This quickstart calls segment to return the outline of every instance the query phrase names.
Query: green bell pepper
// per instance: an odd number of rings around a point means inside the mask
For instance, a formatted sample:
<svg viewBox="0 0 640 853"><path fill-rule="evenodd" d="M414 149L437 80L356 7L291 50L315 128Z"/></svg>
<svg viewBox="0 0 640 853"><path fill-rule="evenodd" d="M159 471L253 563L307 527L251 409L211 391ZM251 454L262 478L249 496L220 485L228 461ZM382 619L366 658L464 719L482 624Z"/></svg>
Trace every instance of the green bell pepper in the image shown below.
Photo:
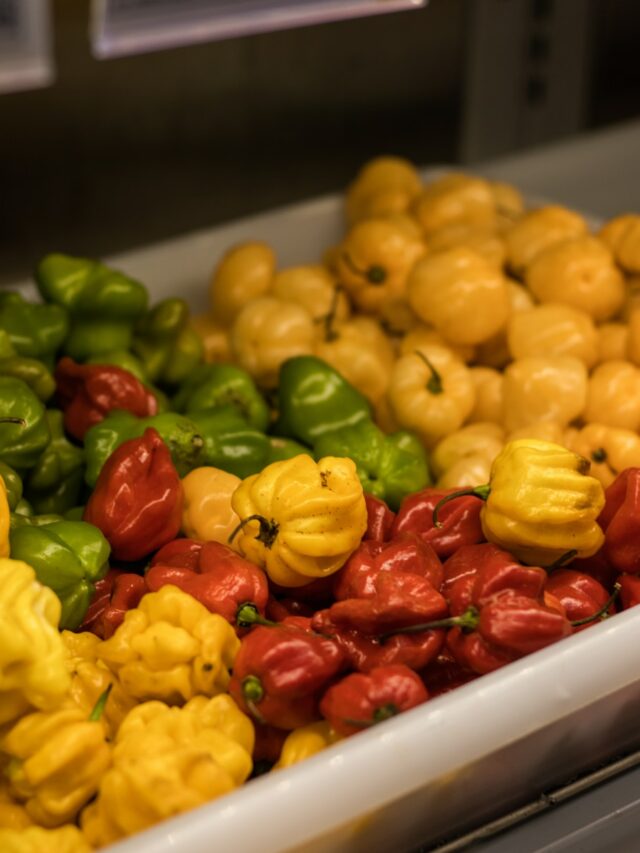
<svg viewBox="0 0 640 853"><path fill-rule="evenodd" d="M52 396L56 388L56 383L50 371L45 363L38 359L20 356L13 345L10 336L4 329L0 329L0 375L11 376L22 380L32 389L38 398L45 402Z"/></svg>
<svg viewBox="0 0 640 853"><path fill-rule="evenodd" d="M7 499L10 511L15 511L22 498L23 486L20 476L10 466L5 463L0 461L0 475L4 483L7 494Z"/></svg>
<svg viewBox="0 0 640 853"><path fill-rule="evenodd" d="M86 507L83 505L80 506L75 506L67 510L63 514L63 519L71 521L82 521Z"/></svg>
<svg viewBox="0 0 640 853"><path fill-rule="evenodd" d="M85 363L102 365L107 364L122 368L128 371L144 384L149 384L149 376L143 363L139 358L132 353L126 350L116 349L89 357Z"/></svg>
<svg viewBox="0 0 640 853"><path fill-rule="evenodd" d="M37 285L44 299L68 310L71 321L71 328L64 342L64 352L78 361L84 361L91 356L117 349L129 350L135 323L146 311L148 300L147 290L141 283L97 261L58 254L49 254L41 260L36 271Z"/></svg>
<svg viewBox="0 0 640 853"><path fill-rule="evenodd" d="M109 413L105 419L88 430L84 438L86 464L85 475L85 482L93 488L104 463L114 450L127 440L141 436L148 427L155 428L169 448L173 461L181 477L202 463L204 440L197 426L192 420L173 412L168 412L145 418L139 418L126 411L116 410Z"/></svg>
<svg viewBox="0 0 640 853"><path fill-rule="evenodd" d="M62 411L51 409L46 412L51 438L50 442L27 476L24 493L37 513L63 513L78 503L83 484L84 454L83 449L69 442L64 432Z"/></svg>
<svg viewBox="0 0 640 853"><path fill-rule="evenodd" d="M355 463L364 491L384 500L395 512L405 496L422 489L431 484L426 452L420 440L412 433L400 431L387 436L371 421L362 421L357 425L322 435L313 447L316 460L326 456L350 457Z"/></svg>
<svg viewBox="0 0 640 853"><path fill-rule="evenodd" d="M296 356L285 361L280 369L277 402L279 415L272 431L276 434L293 438L312 446L321 435L353 426L371 418L371 410L367 399L326 362L314 356Z"/></svg>
<svg viewBox="0 0 640 853"><path fill-rule="evenodd" d="M39 581L53 590L61 601L62 607L60 628L74 630L80 626L95 590L94 584L107 573L110 545L98 528L85 522L60 520L43 526L19 526L10 532L10 546L12 558L22 560L33 567Z"/></svg>
<svg viewBox="0 0 640 853"><path fill-rule="evenodd" d="M189 416L201 411L228 406L233 406L244 420L255 429L261 432L266 431L270 418L269 407L258 390L251 376L245 371L235 366L226 364L205 364L197 368L173 398L173 405L176 410L185 412Z"/></svg>
<svg viewBox="0 0 640 853"><path fill-rule="evenodd" d="M64 517L58 514L28 514L17 511L10 513L10 532L20 527L37 527L46 526L55 522L62 521Z"/></svg>
<svg viewBox="0 0 640 853"><path fill-rule="evenodd" d="M244 478L260 471L265 467L269 449L269 440L263 433L254 429L240 416L234 407L228 406L219 409L195 412L191 417L204 439L203 465L212 466Z"/></svg>
<svg viewBox="0 0 640 853"><path fill-rule="evenodd" d="M0 329L6 331L15 350L19 355L42 360L51 368L56 354L69 332L69 316L65 307L58 304L45 304L28 302L17 292L2 292L0 296Z"/></svg>
<svg viewBox="0 0 640 853"><path fill-rule="evenodd" d="M136 326L132 346L133 351L143 362L151 381L158 382L173 386L177 385L190 375L203 358L204 348L201 338L190 325L189 308L184 300L177 298L168 298L157 304L139 320Z"/></svg>
<svg viewBox="0 0 640 853"><path fill-rule="evenodd" d="M0 376L0 460L21 472L33 466L50 440L50 433L44 406L28 385L20 379L9 376ZM22 423L2 423L3 418L21 419Z"/></svg>
<svg viewBox="0 0 640 853"><path fill-rule="evenodd" d="M313 455L311 450L305 446L291 439L284 438L277 436L268 436L269 444L269 449L265 465L267 465L277 461L281 461L296 457L301 454Z"/></svg>

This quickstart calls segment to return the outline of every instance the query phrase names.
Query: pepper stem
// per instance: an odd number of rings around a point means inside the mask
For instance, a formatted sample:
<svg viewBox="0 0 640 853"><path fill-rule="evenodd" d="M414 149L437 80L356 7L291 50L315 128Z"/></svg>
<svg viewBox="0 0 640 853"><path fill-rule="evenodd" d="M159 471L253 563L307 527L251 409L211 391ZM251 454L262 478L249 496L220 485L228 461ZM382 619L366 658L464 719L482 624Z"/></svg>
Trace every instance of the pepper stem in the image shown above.
<svg viewBox="0 0 640 853"><path fill-rule="evenodd" d="M245 602L239 606L236 615L236 624L240 627L245 628L254 625L258 625L270 627L278 627L278 623L267 619L260 614L256 605L251 602Z"/></svg>
<svg viewBox="0 0 640 853"><path fill-rule="evenodd" d="M377 724L398 714L399 710L394 703L389 702L375 709L370 720L360 720L352 718L342 718L342 721L348 725L360 728L368 728Z"/></svg>
<svg viewBox="0 0 640 853"><path fill-rule="evenodd" d="M434 527L440 528L444 525L438 519L439 512L443 505L460 497L469 496L474 496L486 501L489 496L491 490L490 483L472 488L459 490L447 495L440 499L433 509L432 518Z"/></svg>
<svg viewBox="0 0 640 853"><path fill-rule="evenodd" d="M99 697L94 706L89 716L89 721L96 722L94 721L99 721L105 709L108 698L113 687L113 683L110 683L108 686Z"/></svg>
<svg viewBox="0 0 640 853"><path fill-rule="evenodd" d="M358 267L353 261L348 253L343 253L342 256L346 264L354 274L361 276L367 279L368 282L375 285L383 284L387 277L387 272L384 267L374 264L366 270Z"/></svg>
<svg viewBox="0 0 640 853"><path fill-rule="evenodd" d="M252 521L258 521L260 525L260 529L258 535L254 538L264 544L266 548L271 548L278 534L279 526L274 519L268 520L263 516L258 514L254 514L242 519L238 525L233 531L228 538L228 543L231 544L237 535L244 527L248 523Z"/></svg>
<svg viewBox="0 0 640 853"><path fill-rule="evenodd" d="M420 633L430 629L442 628L459 627L465 632L473 631L478 626L480 615L478 609L473 606L469 606L467 610L459 616L455 617L449 617L438 620L434 620L430 622L407 626L383 634L378 637L379 642L382 644L392 637L398 634L405 634Z"/></svg>
<svg viewBox="0 0 640 853"><path fill-rule="evenodd" d="M619 583L616 583L612 594L602 607L602 608L592 615L579 620L575 620L570 623L572 627L576 627L593 622L599 619L603 620L609 617L607 612L616 599L620 591L621 587Z"/></svg>
<svg viewBox="0 0 640 853"><path fill-rule="evenodd" d="M571 549L566 552L556 559L553 563L548 566L544 567L547 572L551 572L560 568L566 564L570 562L577 556L578 552L576 549Z"/></svg>
<svg viewBox="0 0 640 853"><path fill-rule="evenodd" d="M430 359L420 350L414 350L414 354L418 356L426 365L430 369L431 375L426 385L427 390L435 396L444 392L443 384L441 374L436 369Z"/></svg>
<svg viewBox="0 0 640 853"><path fill-rule="evenodd" d="M335 286L331 302L328 313L320 318L324 326L324 334L325 342L332 342L339 338L339 334L334 327L334 323L336 318L337 308L339 296L343 289L340 284Z"/></svg>
<svg viewBox="0 0 640 853"><path fill-rule="evenodd" d="M260 723L264 724L265 720L256 705L261 701L264 696L264 689L261 681L256 675L249 675L244 678L241 683L241 691L246 704L253 717Z"/></svg>

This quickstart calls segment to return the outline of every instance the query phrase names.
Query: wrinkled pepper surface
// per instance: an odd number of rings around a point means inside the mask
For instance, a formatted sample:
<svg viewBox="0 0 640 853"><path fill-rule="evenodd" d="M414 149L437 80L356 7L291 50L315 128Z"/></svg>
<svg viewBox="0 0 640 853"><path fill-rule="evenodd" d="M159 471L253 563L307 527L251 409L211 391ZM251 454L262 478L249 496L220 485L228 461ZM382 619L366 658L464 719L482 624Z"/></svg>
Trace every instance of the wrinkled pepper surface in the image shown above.
<svg viewBox="0 0 640 853"><path fill-rule="evenodd" d="M203 465L214 467L243 478L259 473L266 465L269 452L269 441L263 433L250 426L234 407L229 406L218 409L205 410L191 413L188 417L196 426L203 439L204 443L201 459Z"/></svg>
<svg viewBox="0 0 640 853"><path fill-rule="evenodd" d="M110 569L103 578L96 582L94 593L79 630L90 631L101 639L108 639L122 623L126 612L137 607L142 597L149 591L142 576L134 573L124 572L117 569Z"/></svg>
<svg viewBox="0 0 640 853"><path fill-rule="evenodd" d="M241 418L254 429L264 433L269 423L269 409L264 399L258 390L252 377L245 371L231 364L209 364L199 366L186 380L173 400L174 409L190 416L194 413L231 406Z"/></svg>
<svg viewBox="0 0 640 853"><path fill-rule="evenodd" d="M191 326L188 306L184 300L177 298L167 298L154 306L140 318L135 328L132 346L133 352L140 358L151 381L175 386L187 378L202 360L204 353L204 348L201 338Z"/></svg>
<svg viewBox="0 0 640 853"><path fill-rule="evenodd" d="M64 433L62 412L55 409L47 409L45 414L51 438L48 444L27 475L25 482L25 493L36 514L61 514L77 505L83 484L85 454L83 450L70 442Z"/></svg>
<svg viewBox="0 0 640 853"><path fill-rule="evenodd" d="M10 376L0 376L0 460L18 471L22 471L33 466L50 440L50 432L43 404L24 381ZM6 422L2 419L21 419L21 423Z"/></svg>
<svg viewBox="0 0 640 853"><path fill-rule="evenodd" d="M640 468L628 468L621 472L615 480L605 491L605 504L598 520L605 533L603 554L608 563L618 571L630 574L640 573Z"/></svg>
<svg viewBox="0 0 640 853"><path fill-rule="evenodd" d="M11 343L19 355L44 361L50 368L56 353L62 345L69 331L69 319L67 309L61 305L32 303L26 300L18 293L8 291L0 294L0 326L9 336Z"/></svg>

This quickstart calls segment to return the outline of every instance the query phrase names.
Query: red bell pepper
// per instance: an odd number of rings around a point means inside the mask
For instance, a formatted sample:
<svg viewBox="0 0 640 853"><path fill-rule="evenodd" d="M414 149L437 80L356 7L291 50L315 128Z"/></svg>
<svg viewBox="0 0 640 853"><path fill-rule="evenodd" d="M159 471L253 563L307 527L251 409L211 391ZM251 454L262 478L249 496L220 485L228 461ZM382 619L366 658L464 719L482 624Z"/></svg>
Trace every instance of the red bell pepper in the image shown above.
<svg viewBox="0 0 640 853"><path fill-rule="evenodd" d="M623 574L618 577L618 582L620 589L620 599L623 610L640 604L640 576L636 575Z"/></svg>
<svg viewBox="0 0 640 853"><path fill-rule="evenodd" d="M85 509L83 519L98 527L111 545L112 555L116 560L131 561L141 559L176 537L180 529L183 500L182 484L171 458L169 450L157 431L149 427L141 437L128 440L118 447L105 462Z"/></svg>
<svg viewBox="0 0 640 853"><path fill-rule="evenodd" d="M406 666L395 665L374 668L368 674L356 673L348 675L327 690L320 703L320 712L338 733L344 736L352 735L423 703L428 700L429 695L419 676Z"/></svg>
<svg viewBox="0 0 640 853"><path fill-rule="evenodd" d="M140 418L157 414L158 408L156 397L129 371L113 365L85 365L79 364L69 357L63 357L58 363L55 373L58 403L64 412L64 424L66 431L76 439L81 440L89 428L102 420L113 409L127 410Z"/></svg>
<svg viewBox="0 0 640 853"><path fill-rule="evenodd" d="M115 631L123 621L126 612L137 607L142 597L148 591L143 577L133 573L128 573L115 569L111 569L106 576L95 584L95 591L90 605L79 629L81 631L90 631L102 639L108 639Z"/></svg>
<svg viewBox="0 0 640 853"><path fill-rule="evenodd" d="M621 472L611 485L605 491L605 505L598 519L599 524L605 532L605 541L602 549L604 556L618 573L640 574L640 468L627 468Z"/></svg>
<svg viewBox="0 0 640 853"><path fill-rule="evenodd" d="M545 592L551 593L560 603L564 609L569 620L574 621L580 621L588 617L594 616L599 613L610 598L608 591L594 578L587 574L570 569L560 569L550 573L545 586ZM598 621L594 620L574 627L575 632L583 630ZM608 613L615 614L615 607L610 603ZM604 613L601 618L606 617Z"/></svg>
<svg viewBox="0 0 640 853"><path fill-rule="evenodd" d="M367 528L362 540L372 540L376 542L387 542L391 537L391 532L395 517L395 513L390 509L384 501L368 493L364 493L368 519Z"/></svg>
<svg viewBox="0 0 640 853"><path fill-rule="evenodd" d="M329 682L344 666L344 656L338 645L332 639L309 632L291 623L275 627L256 627L244 637L234 663L229 691L242 710L258 722L284 729L294 729L318 719L318 703L321 694Z"/></svg>
<svg viewBox="0 0 640 853"><path fill-rule="evenodd" d="M442 559L449 557L461 546L475 544L485 541L480 522L480 514L484 501L474 495L464 495L451 500L441 507L438 517L438 527L434 523L433 514L436 506L443 497L455 493L455 489L447 490L428 488L410 495L403 500L392 529L392 539L402 532L411 532L416 533L433 547L437 555Z"/></svg>

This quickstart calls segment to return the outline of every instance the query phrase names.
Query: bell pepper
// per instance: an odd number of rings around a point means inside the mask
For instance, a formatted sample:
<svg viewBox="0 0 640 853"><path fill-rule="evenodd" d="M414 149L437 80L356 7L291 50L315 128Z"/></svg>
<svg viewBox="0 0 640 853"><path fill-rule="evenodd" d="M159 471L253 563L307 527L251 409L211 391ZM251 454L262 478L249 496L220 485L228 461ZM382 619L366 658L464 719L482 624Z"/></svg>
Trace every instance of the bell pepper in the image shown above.
<svg viewBox="0 0 640 853"><path fill-rule="evenodd" d="M583 414L587 401L588 373L583 362L572 356L554 356L550 355L517 359L509 364L504 373L502 389L503 401L503 424L508 432L543 421L554 421L564 427Z"/></svg>
<svg viewBox="0 0 640 853"><path fill-rule="evenodd" d="M230 326L237 315L245 305L266 294L270 289L276 270L277 261L274 252L268 244L258 241L248 241L231 247L221 258L214 271L210 285L210 306L211 316L224 327Z"/></svg>
<svg viewBox="0 0 640 853"><path fill-rule="evenodd" d="M18 505L15 512L11 513L10 518L10 529L12 532L19 527L40 527L64 520L64 517L58 514L44 514L36 515L23 498Z"/></svg>
<svg viewBox="0 0 640 853"><path fill-rule="evenodd" d="M461 173L451 172L423 186L421 193L414 203L413 211L427 237L442 227L461 224L468 225L486 225L494 222L497 214L495 197L490 183L481 178Z"/></svg>
<svg viewBox="0 0 640 853"><path fill-rule="evenodd" d="M623 574L618 577L618 583L620 587L620 600L623 610L640 604L640 577L634 574Z"/></svg>
<svg viewBox="0 0 640 853"><path fill-rule="evenodd" d="M249 425L233 406L227 406L222 408L195 412L190 415L190 420L197 428L204 441L201 460L204 465L214 467L243 478L259 472L265 467L269 449L269 442L265 435Z"/></svg>
<svg viewBox="0 0 640 853"><path fill-rule="evenodd" d="M603 555L609 564L618 572L632 574L640 573L640 468L628 468L621 472L605 492L605 503L598 520L605 534Z"/></svg>
<svg viewBox="0 0 640 853"><path fill-rule="evenodd" d="M588 225L584 217L573 211L558 205L548 205L529 211L519 218L505 234L508 266L518 277L522 277L526 269L536 256L548 248L573 238L588 234Z"/></svg>
<svg viewBox="0 0 640 853"><path fill-rule="evenodd" d="M609 247L613 254L617 263L628 273L640 273L640 215L632 213L618 215L603 226L598 235L599 239Z"/></svg>
<svg viewBox="0 0 640 853"><path fill-rule="evenodd" d="M590 423L574 433L566 443L567 447L590 460L591 464L590 473L599 480L605 489L611 485L620 472L627 468L640 467L640 437L635 431L607 426L601 423Z"/></svg>
<svg viewBox="0 0 640 853"><path fill-rule="evenodd" d="M581 622L600 613L600 620L616 612L612 603L607 611L601 613L603 607L610 599L610 594L600 582L588 574L571 569L560 568L550 574L545 585L545 592L550 593L556 598L565 609L568 619L574 622ZM595 620L574 626L574 631L583 630L595 624Z"/></svg>
<svg viewBox="0 0 640 853"><path fill-rule="evenodd" d="M32 467L50 440L50 434L43 404L25 382L19 379L7 376L0 376L0 460L19 471Z"/></svg>
<svg viewBox="0 0 640 853"><path fill-rule="evenodd" d="M113 766L103 775L97 799L83 811L81 822L84 834L92 844L102 847L231 791L245 781L252 769L253 727L228 696L218 696L213 699L198 696L182 708L171 708L161 702L148 702L132 709L118 731L113 751Z"/></svg>
<svg viewBox="0 0 640 853"><path fill-rule="evenodd" d="M195 543L188 540L176 540L176 544L188 542L187 559L182 565L175 557L167 565L164 561L167 554L175 554L175 544L171 543L158 551L145 575L145 584L152 593L170 583L191 595L213 613L218 613L233 625L238 624L238 614L243 605L249 605L256 613L264 614L269 593L266 575L258 567L241 557L230 548L218 542ZM195 550L195 544L200 545L200 551ZM195 564L193 558L197 552L198 558Z"/></svg>
<svg viewBox="0 0 640 853"><path fill-rule="evenodd" d="M110 569L105 576L96 582L93 596L79 629L85 631L90 631L101 639L108 639L123 622L126 612L137 607L142 597L149 591L143 577L134 573L129 573L114 569Z"/></svg>
<svg viewBox="0 0 640 853"><path fill-rule="evenodd" d="M240 520L231 505L231 497L242 481L234 475L213 467L201 467L193 470L182 479L182 485L184 499L181 526L181 532L189 538L207 541L214 541L226 544L230 535L236 528Z"/></svg>
<svg viewBox="0 0 640 853"><path fill-rule="evenodd" d="M129 412L113 411L99 423L89 429L85 435L84 442L86 458L85 482L93 489L104 464L111 454L125 441L141 437L147 428L152 428L158 432L169 449L175 466L181 477L201 463L204 445L204 439L193 421L173 412L168 412L146 418L137 418Z"/></svg>
<svg viewBox="0 0 640 853"><path fill-rule="evenodd" d="M89 428L102 420L112 409L125 410L139 417L153 416L157 413L158 408L156 399L137 378L127 371L112 365L80 365L67 356L58 361L55 373L58 401L64 412L64 423L66 431L80 442Z"/></svg>
<svg viewBox="0 0 640 853"><path fill-rule="evenodd" d="M364 491L383 500L395 511L406 496L430 485L430 477L426 454L423 446L417 437L408 432L402 431L387 436L371 421L364 420L356 425L320 436L314 446L314 452L317 459L327 456L343 456L351 458L356 463L356 470Z"/></svg>
<svg viewBox="0 0 640 853"><path fill-rule="evenodd" d="M427 488L405 498L395 519L391 533L392 539L402 532L414 533L431 546L441 559L445 559L462 546L482 542L484 538L480 521L482 502L474 495L461 495L443 504L438 516L439 526L434 525L433 512L436 506L444 497L457 494L455 489L446 490Z"/></svg>
<svg viewBox="0 0 640 853"><path fill-rule="evenodd" d="M69 825L53 829L47 829L37 826L30 826L23 828L0 828L0 848L7 853L40 853L45 850L54 850L58 853L92 853L92 849L82 833L75 825Z"/></svg>
<svg viewBox="0 0 640 853"><path fill-rule="evenodd" d="M261 432L265 431L269 422L269 409L264 399L257 389L253 380L247 372L231 364L211 364L198 366L186 379L173 399L173 405L176 411L185 412L189 417L194 413L211 409L231 406L252 427Z"/></svg>
<svg viewBox="0 0 640 853"><path fill-rule="evenodd" d="M277 627L257 627L244 637L234 664L229 691L240 707L259 723L272 725L284 729L295 729L318 719L318 701L323 690L329 682L344 666L344 656L334 641L298 627L285 624Z"/></svg>
<svg viewBox="0 0 640 853"><path fill-rule="evenodd" d="M177 298L167 298L158 303L140 318L135 327L131 349L140 358L151 381L172 386L176 386L187 377L203 359L204 347L199 335L191 326L188 306L184 300Z"/></svg>
<svg viewBox="0 0 640 853"><path fill-rule="evenodd" d="M29 714L18 721L2 740L2 748L9 760L5 770L14 796L25 803L27 812L38 824L47 827L55 827L75 820L81 809L96 793L102 776L111 762L110 749L106 741L106 731L101 719L102 707L109 697L107 689L88 718L79 708L63 708L59 710Z"/></svg>
<svg viewBox="0 0 640 853"><path fill-rule="evenodd" d="M367 528L362 540L371 540L375 542L387 542L391 537L391 532L395 517L395 513L389 509L385 502L365 491L365 500L367 511Z"/></svg>
<svg viewBox="0 0 640 853"><path fill-rule="evenodd" d="M320 703L321 713L339 734L346 736L355 734L429 700L429 695L423 683L417 674L407 667L402 665L376 667L366 674L354 673L346 676L327 690Z"/></svg>
<svg viewBox="0 0 640 853"><path fill-rule="evenodd" d="M157 431L149 427L140 438L133 438L119 446L107 460L101 470L84 512L84 520L100 528L110 545L115 559L129 561L141 559L176 537L180 529L183 501L182 486L168 448Z"/></svg>
<svg viewBox="0 0 640 853"><path fill-rule="evenodd" d="M64 432L62 411L48 408L45 413L51 438L48 444L25 478L25 493L35 512L39 514L61 514L76 505L79 499L83 483L85 455L82 449L68 441Z"/></svg>
<svg viewBox="0 0 640 853"><path fill-rule="evenodd" d="M0 725L10 722L22 714L31 706L45 710L53 708L60 703L69 689L70 679L65 664L65 651L58 629L61 606L53 591L37 581L34 569L17 559L0 559Z"/></svg>
<svg viewBox="0 0 640 853"><path fill-rule="evenodd" d="M4 483L9 509L14 512L22 498L23 488L23 484L19 475L8 465L0 460L0 476Z"/></svg>
<svg viewBox="0 0 640 853"><path fill-rule="evenodd" d="M335 729L325 720L311 723L293 730L286 736L278 759L273 768L275 770L292 766L318 753L328 747L340 741L341 737Z"/></svg>
<svg viewBox="0 0 640 853"><path fill-rule="evenodd" d="M361 485L357 477L354 463L348 459L328 457L315 462L308 456L302 455L289 460L273 463L260 473L244 480L232 497L232 506L240 518L238 548L242 554L265 570L272 580L284 587L304 586L314 578L327 577L339 569L359 544L367 526L366 506Z"/></svg>
<svg viewBox="0 0 640 853"><path fill-rule="evenodd" d="M404 212L408 210L412 202L422 191L422 181L417 169L411 162L403 158L384 156L372 159L363 166L347 189L345 198L347 219L350 224L370 217Z"/></svg>
<svg viewBox="0 0 640 853"><path fill-rule="evenodd" d="M371 410L366 398L352 386L333 368L321 360L312 356L300 356L287 360L281 367L279 378L277 406L279 416L273 430L276 434L291 437L308 445L313 445L321 435L355 425L371 418Z"/></svg>
<svg viewBox="0 0 640 853"><path fill-rule="evenodd" d="M589 370L595 365L598 359L598 334L591 316L585 311L555 302L535 306L527 311L514 313L508 323L507 333L509 348L512 358L517 359L531 356L568 355L579 358Z"/></svg>
<svg viewBox="0 0 640 853"><path fill-rule="evenodd" d="M11 553L14 558L25 561L34 568L38 580L53 590L61 601L62 609L59 623L62 628L75 629L80 625L91 600L94 590L94 583L107 573L110 549L107 541L98 528L85 522L59 521L41 526L22 526L13 530L10 537Z"/></svg>
<svg viewBox="0 0 640 853"><path fill-rule="evenodd" d="M51 254L44 257L38 265L35 275L39 290L45 300L67 309L71 322L71 329L64 342L64 352L80 362L94 355L116 349L129 349L135 322L142 316L147 307L148 295L145 287L135 280L96 261L59 254Z"/></svg>
<svg viewBox="0 0 640 853"><path fill-rule="evenodd" d="M67 310L61 305L42 304L29 302L16 292L7 291L0 294L0 328L8 334L13 347L19 355L42 360L47 366L51 367L56 353L67 336L69 329L69 320Z"/></svg>
<svg viewBox="0 0 640 853"><path fill-rule="evenodd" d="M584 409L584 419L589 423L597 423L637 432L640 427L640 403L638 399L640 392L640 369L626 360L613 360L604 362L596 367L589 379L586 405Z"/></svg>
<svg viewBox="0 0 640 853"><path fill-rule="evenodd" d="M3 350L0 356L0 376L12 377L24 382L43 403L49 400L55 391L55 382L47 366L40 360L17 355L9 343L9 348Z"/></svg>
<svg viewBox="0 0 640 853"><path fill-rule="evenodd" d="M305 453L313 455L311 450L303 445L294 440L277 436L267 436L268 442L268 449L264 467L278 461L290 459Z"/></svg>
<svg viewBox="0 0 640 853"><path fill-rule="evenodd" d="M173 703L187 700L198 694L212 696L225 691L229 681L229 672L240 644L233 629L223 617L211 613L191 596L169 584L158 592L145 595L136 608L127 612L123 622L111 637L102 643L97 655L118 678L125 692L138 700L161 699Z"/></svg>

